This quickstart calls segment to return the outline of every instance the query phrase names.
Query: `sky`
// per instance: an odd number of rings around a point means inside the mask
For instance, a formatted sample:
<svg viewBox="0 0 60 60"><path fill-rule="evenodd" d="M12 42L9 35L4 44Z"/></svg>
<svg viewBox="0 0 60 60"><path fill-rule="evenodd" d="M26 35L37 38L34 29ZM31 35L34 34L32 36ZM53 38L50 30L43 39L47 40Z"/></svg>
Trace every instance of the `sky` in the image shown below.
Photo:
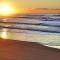
<svg viewBox="0 0 60 60"><path fill-rule="evenodd" d="M16 5L17 8L60 8L60 0L0 0L1 1L9 2Z"/></svg>

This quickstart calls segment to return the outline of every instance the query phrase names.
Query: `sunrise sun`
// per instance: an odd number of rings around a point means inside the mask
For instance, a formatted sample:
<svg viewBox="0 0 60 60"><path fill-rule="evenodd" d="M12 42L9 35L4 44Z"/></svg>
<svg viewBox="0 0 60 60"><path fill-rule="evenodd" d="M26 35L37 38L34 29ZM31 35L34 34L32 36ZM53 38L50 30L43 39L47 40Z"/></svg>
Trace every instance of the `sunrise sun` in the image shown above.
<svg viewBox="0 0 60 60"><path fill-rule="evenodd" d="M0 15L5 16L12 15L10 14L16 13L15 8L11 6L11 5L6 3L2 3L0 6Z"/></svg>

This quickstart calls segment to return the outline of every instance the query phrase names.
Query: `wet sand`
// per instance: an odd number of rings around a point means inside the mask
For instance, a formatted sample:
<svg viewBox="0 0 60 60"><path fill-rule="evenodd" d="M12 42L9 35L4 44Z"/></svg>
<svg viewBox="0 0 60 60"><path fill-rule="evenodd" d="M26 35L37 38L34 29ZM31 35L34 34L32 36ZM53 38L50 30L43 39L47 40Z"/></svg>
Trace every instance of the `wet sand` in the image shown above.
<svg viewBox="0 0 60 60"><path fill-rule="evenodd" d="M60 50L46 47L42 45L37 43L27 42L20 41L10 40L4 39L0 39L0 60L60 60Z"/></svg>

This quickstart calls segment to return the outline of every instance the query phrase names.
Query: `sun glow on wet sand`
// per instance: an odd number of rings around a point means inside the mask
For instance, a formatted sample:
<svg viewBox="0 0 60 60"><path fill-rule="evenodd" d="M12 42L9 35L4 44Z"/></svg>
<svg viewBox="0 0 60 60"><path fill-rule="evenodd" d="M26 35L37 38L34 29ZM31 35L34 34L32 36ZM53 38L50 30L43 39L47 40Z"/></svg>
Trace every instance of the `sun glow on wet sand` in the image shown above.
<svg viewBox="0 0 60 60"><path fill-rule="evenodd" d="M12 14L17 13L16 8L15 8L11 5L7 3L1 3L0 6L0 15L3 16L8 16Z"/></svg>

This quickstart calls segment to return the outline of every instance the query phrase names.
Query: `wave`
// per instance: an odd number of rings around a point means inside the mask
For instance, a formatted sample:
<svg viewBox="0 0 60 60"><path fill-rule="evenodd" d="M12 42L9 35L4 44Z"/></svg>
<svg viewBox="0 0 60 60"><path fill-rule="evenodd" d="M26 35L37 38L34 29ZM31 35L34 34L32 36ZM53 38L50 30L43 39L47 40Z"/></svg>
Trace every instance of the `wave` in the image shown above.
<svg viewBox="0 0 60 60"><path fill-rule="evenodd" d="M25 17L17 17L6 19L6 21L2 20L0 20L0 28L16 29L25 30L36 31L44 32L55 33L60 33L60 15L35 15L37 16L33 15L35 16L31 15L33 16L29 15L25 15ZM33 19L30 19L31 18Z"/></svg>

